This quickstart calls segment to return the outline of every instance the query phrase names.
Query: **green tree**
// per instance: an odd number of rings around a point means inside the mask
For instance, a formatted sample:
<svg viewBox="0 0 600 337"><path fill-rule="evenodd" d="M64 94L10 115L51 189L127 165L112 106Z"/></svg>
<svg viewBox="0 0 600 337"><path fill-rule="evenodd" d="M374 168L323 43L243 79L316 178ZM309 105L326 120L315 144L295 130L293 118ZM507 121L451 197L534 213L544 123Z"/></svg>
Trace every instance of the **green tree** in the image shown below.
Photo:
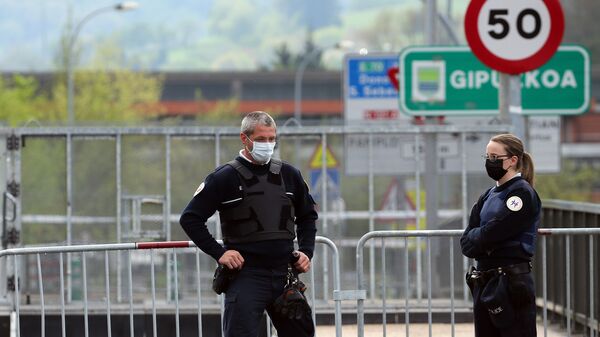
<svg viewBox="0 0 600 337"><path fill-rule="evenodd" d="M311 54L316 53L306 67L307 70L317 70L324 69L324 66L321 60L323 52L322 50L316 50L320 47L314 42L312 31L308 31L304 44L304 49L296 54L289 50L287 42L283 42L275 48L273 52L275 56L273 63L265 68L275 70L295 70L302 61Z"/></svg>
<svg viewBox="0 0 600 337"><path fill-rule="evenodd" d="M559 174L552 174L536 175L536 182L535 187L542 199L555 199L590 202L592 198L592 191L600 186L600 176L595 168L582 166L582 167L576 166L574 162L569 160L563 160L562 169Z"/></svg>
<svg viewBox="0 0 600 337"><path fill-rule="evenodd" d="M47 98L42 94L40 94L39 85L35 78L18 75L16 75L11 78L6 78L0 77L0 120L10 126L17 126L29 120L37 119L41 119L43 109L47 106L48 102Z"/></svg>
<svg viewBox="0 0 600 337"><path fill-rule="evenodd" d="M162 78L156 76L124 70L111 71L103 70L94 70L90 71L76 71L75 76L75 119L77 123L102 122L128 122L139 121L154 116L162 111L159 106ZM46 117L52 121L61 121L66 119L66 82L58 80L52 90L52 104Z"/></svg>
<svg viewBox="0 0 600 337"><path fill-rule="evenodd" d="M293 64L293 56L291 52L288 47L288 45L285 41L280 44L274 50L275 60L272 66L273 70L288 70L292 68Z"/></svg>
<svg viewBox="0 0 600 337"><path fill-rule="evenodd" d="M122 50L114 40L109 40L96 49L88 68L84 70L74 69L74 101L75 119L76 123L105 122L128 122L139 121L162 112L159 105L162 88L163 77L141 72L136 72L126 69L127 61ZM66 66L69 57L73 57L72 63L76 65L79 54L77 47L69 56L67 40L68 33L64 33L61 39L61 50L57 57L58 65L62 72L56 79L51 94L51 102L45 120L54 121L61 121L66 120L67 101ZM68 27L65 32L71 31Z"/></svg>

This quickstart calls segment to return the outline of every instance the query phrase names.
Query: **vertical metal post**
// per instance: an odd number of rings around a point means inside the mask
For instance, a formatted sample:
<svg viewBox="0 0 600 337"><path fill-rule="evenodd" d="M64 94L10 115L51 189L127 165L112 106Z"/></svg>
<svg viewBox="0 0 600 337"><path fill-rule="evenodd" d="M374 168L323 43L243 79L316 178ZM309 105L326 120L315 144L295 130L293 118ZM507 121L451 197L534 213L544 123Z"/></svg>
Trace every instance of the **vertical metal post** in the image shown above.
<svg viewBox="0 0 600 337"><path fill-rule="evenodd" d="M122 137L121 133L117 133L115 140L115 155L116 197L116 229L117 243L122 243L122 152L121 154L122 146ZM117 301L121 302L122 297L121 290L121 252L117 252Z"/></svg>
<svg viewBox="0 0 600 337"><path fill-rule="evenodd" d="M155 255L154 249L151 249L151 281L152 303L152 319L153 337L157 337L157 327L156 306L156 297L155 278L155 274L154 253Z"/></svg>
<svg viewBox="0 0 600 337"><path fill-rule="evenodd" d="M84 323L85 337L89 337L89 329L88 312L88 308L87 285L87 272L86 261L85 252L81 252L82 266L82 270L83 278L82 276L83 284L83 289L84 311Z"/></svg>
<svg viewBox="0 0 600 337"><path fill-rule="evenodd" d="M67 131L66 140L66 199L66 213L66 236L67 245L72 245L72 205L73 201L72 182L73 169L72 166L72 136L71 131ZM66 252L67 260L67 303L72 303L72 276L71 255Z"/></svg>
<svg viewBox="0 0 600 337"><path fill-rule="evenodd" d="M437 134L432 132L427 132L424 134L425 140L425 181L426 197L425 195L426 203L426 219L427 229L437 229L438 223L438 195L437 154Z"/></svg>
<svg viewBox="0 0 600 337"><path fill-rule="evenodd" d="M437 0L425 0L426 9L425 24L425 29L426 45L436 45L436 31L437 9Z"/></svg>
<svg viewBox="0 0 600 337"><path fill-rule="evenodd" d="M437 135L431 132L427 132L424 134L425 138L425 177L426 199L426 211L427 229L436 229L438 222L438 197L437 164Z"/></svg>
<svg viewBox="0 0 600 337"><path fill-rule="evenodd" d="M510 122L509 101L510 103L510 80L509 82L510 75L505 73L499 73L498 103L499 109L499 118L503 124L509 124Z"/></svg>
<svg viewBox="0 0 600 337"><path fill-rule="evenodd" d="M7 149L3 156L4 161L0 163L0 176L3 180L2 181L2 186L0 189L0 191L6 191L10 178L11 168L10 166L12 154L13 151L8 151L8 147L7 144L9 135L0 135L0 148ZM9 262L7 261L10 259L0 258L0 275L2 275L0 278L0 301L9 299L7 291L7 280L10 275L10 269L8 269ZM0 208L7 207L6 202L0 203ZM5 247L0 241L0 249L4 249L8 247ZM0 209L0 211L4 212L4 209Z"/></svg>
<svg viewBox="0 0 600 337"><path fill-rule="evenodd" d="M316 268L310 268L310 284L312 285L316 284L315 281L315 276L314 269ZM315 291L312 291L311 294L311 302L314 306L314 303L316 303L316 296ZM316 313L314 309L312 312L313 323L314 322L316 322ZM271 332L270 328L269 330L269 334Z"/></svg>
<svg viewBox="0 0 600 337"><path fill-rule="evenodd" d="M334 284L334 290L341 291L341 285L340 262L340 257L339 252L337 248L333 242L329 241L329 245L333 252L333 256L334 274L333 272L334 278L333 282ZM341 301L336 301L335 306L335 315L336 333L336 337L342 337L342 314ZM316 329L316 315L313 310L313 321L315 324Z"/></svg>
<svg viewBox="0 0 600 337"><path fill-rule="evenodd" d="M589 276L590 292L589 296L590 300L590 313L589 317L588 322L590 329L590 336L593 337L595 334L593 323L594 321L594 308L595 302L594 304L595 299L594 286L594 253L593 255L594 247L594 236L590 234L589 237Z"/></svg>
<svg viewBox="0 0 600 337"><path fill-rule="evenodd" d="M63 263L64 265L63 257L63 253L59 253L59 270L60 276L59 274L60 286L60 292L61 314L61 327L62 337L66 337L66 333L65 310L65 300L64 277L64 270Z"/></svg>
<svg viewBox="0 0 600 337"><path fill-rule="evenodd" d="M405 298L405 336L408 337L409 335L409 295L410 297L409 290L409 252L408 237L405 237L404 240L405 251L404 258L404 274L405 288L404 286Z"/></svg>
<svg viewBox="0 0 600 337"><path fill-rule="evenodd" d="M416 230L420 230L421 212L421 182L420 178L421 174L421 156L420 152L421 142L421 135L419 132L415 137L415 148L416 170L415 174L416 176L416 220L415 226ZM416 269L417 273L416 278L416 288L417 300L421 301L422 297L422 274L421 243L420 237L415 237L416 244L415 248L416 260Z"/></svg>
<svg viewBox="0 0 600 337"><path fill-rule="evenodd" d="M110 289L110 285L109 262L109 258L108 251L105 251L105 288L106 304L107 314L106 312L107 322L107 336L110 337L112 336L112 332L111 326L112 328L111 319L111 312Z"/></svg>
<svg viewBox="0 0 600 337"><path fill-rule="evenodd" d="M564 313L567 319L567 336L571 337L571 286L570 263L571 265L570 258L570 235L567 234L565 237L565 243L566 259L565 257L566 270L565 275L566 273L566 307Z"/></svg>
<svg viewBox="0 0 600 337"><path fill-rule="evenodd" d="M43 281L40 254L38 254L40 253L36 254L37 263L38 277L38 284L40 296L40 308L41 330L40 335L41 337L45 337L45 305L43 285Z"/></svg>
<svg viewBox="0 0 600 337"><path fill-rule="evenodd" d="M170 134L165 135L165 170L166 174L165 181L165 190L166 216L166 240L171 242L171 140L172 138Z"/></svg>
<svg viewBox="0 0 600 337"><path fill-rule="evenodd" d="M162 224L165 229L166 233L165 233L167 241L170 241L171 237L170 230L170 165L171 138L168 133L165 137L165 200L166 208L163 208L164 212L167 213L167 218L162 220L167 222ZM173 286L171 265L171 252L169 249L166 253L166 276L167 300L168 302L172 300L174 295L172 289Z"/></svg>
<svg viewBox="0 0 600 337"><path fill-rule="evenodd" d="M547 240L546 236L542 236L542 276L543 301L543 317L544 333L544 337L547 337L547 328L548 324L547 315L548 308L547 307L547 271L548 273L547 266Z"/></svg>
<svg viewBox="0 0 600 337"><path fill-rule="evenodd" d="M431 244L431 237L427 236L427 280L428 302L428 317L429 333L429 337L432 337L432 275Z"/></svg>
<svg viewBox="0 0 600 337"><path fill-rule="evenodd" d="M362 290L365 288L364 281L364 277L363 270L364 266L363 264L364 260L363 258L364 252L364 248L359 245L356 250L356 258L357 280L357 290ZM364 337L364 298L358 298L357 303L357 337Z"/></svg>
<svg viewBox="0 0 600 337"><path fill-rule="evenodd" d="M21 182L21 136L11 133L4 139L4 144L2 144L6 150L6 172L4 188L8 190L15 207L14 221L7 223L6 231L15 230L22 233L21 212L22 209L21 204L20 190ZM4 297L8 300L13 299L15 295L13 291L9 291L7 285L8 281L11 277L15 277L14 272L13 259L5 258L7 259L0 259L0 275L4 275L0 279L0 298ZM15 243L7 242L6 247L0 247L0 249L7 248L14 248L20 246L20 241ZM11 192L8 187L10 184L16 187L16 191Z"/></svg>
<svg viewBox="0 0 600 337"><path fill-rule="evenodd" d="M522 114L521 89L520 75L511 75L503 73L499 73L499 79L500 85L498 93L499 101L499 108L500 118L503 123L512 124L514 129L513 132L527 144L527 134L525 122L525 119Z"/></svg>
<svg viewBox="0 0 600 337"><path fill-rule="evenodd" d="M132 270L132 266L131 251L129 250L127 251L128 263L128 285L129 313L130 333L130 337L134 337L134 326L133 303L133 297Z"/></svg>
<svg viewBox="0 0 600 337"><path fill-rule="evenodd" d="M451 299L450 297L451 311L451 336L454 337L455 335L455 302L454 304L455 296L455 291L454 270L455 266L454 265L454 239L451 235L449 238L449 247L450 269L450 293Z"/></svg>
<svg viewBox="0 0 600 337"><path fill-rule="evenodd" d="M369 196L368 201L369 223L369 230L370 232L375 230L374 225L374 184L373 161L373 134L370 132L368 135L368 158L369 162L368 167L368 172ZM375 300L375 250L374 241L371 241L370 246L369 260L370 280L370 290L371 298Z"/></svg>
<svg viewBox="0 0 600 337"><path fill-rule="evenodd" d="M216 131L215 136L215 167L218 167L220 164L221 140L221 136L219 131ZM216 238L220 238L222 237L221 228L219 225L220 221L219 218L219 214L218 212L215 214L216 222L215 228Z"/></svg>
<svg viewBox="0 0 600 337"><path fill-rule="evenodd" d="M322 163L321 168L322 182L321 186L322 204L322 212L327 216L324 216L322 222L323 228L323 232L328 236L328 219L329 215L328 210L328 202L327 189L329 177L328 177L326 164L327 162L326 156L327 154L327 136L326 132L321 134ZM322 259L323 271L323 298L326 302L329 298L329 278L328 263L325 261L328 261L328 257L327 246L323 245L323 255Z"/></svg>
<svg viewBox="0 0 600 337"><path fill-rule="evenodd" d="M15 324L17 332L17 337L20 337L20 292L19 275L18 260L17 255L13 255L14 267L15 292L15 307L16 317Z"/></svg>
<svg viewBox="0 0 600 337"><path fill-rule="evenodd" d="M466 139L466 133L462 132L461 135L461 176L462 214L462 228L466 229L468 225L469 210L468 209L468 192L467 169L467 162ZM463 300L466 302L468 299L469 290L467 286L466 282L462 282L463 294ZM462 261L463 269L463 273L466 273L468 269L468 258L465 256L463 256Z"/></svg>
<svg viewBox="0 0 600 337"><path fill-rule="evenodd" d="M200 263L200 249L196 248L195 251L196 273L196 278L197 300L197 305L198 309L197 313L198 329L198 337L202 337L202 303L201 286Z"/></svg>
<svg viewBox="0 0 600 337"><path fill-rule="evenodd" d="M383 333L383 337L387 337L387 312L386 299L387 295L386 288L386 261L385 257L386 249L385 244L385 240L382 236L381 241L381 252L382 274L382 302L383 308L382 317Z"/></svg>
<svg viewBox="0 0 600 337"><path fill-rule="evenodd" d="M173 266L174 270L173 272L174 278L175 312L176 333L176 337L180 337L180 329L179 310L180 312L179 303L179 298L178 300L179 295L178 286L178 272L177 255L174 247L173 250Z"/></svg>

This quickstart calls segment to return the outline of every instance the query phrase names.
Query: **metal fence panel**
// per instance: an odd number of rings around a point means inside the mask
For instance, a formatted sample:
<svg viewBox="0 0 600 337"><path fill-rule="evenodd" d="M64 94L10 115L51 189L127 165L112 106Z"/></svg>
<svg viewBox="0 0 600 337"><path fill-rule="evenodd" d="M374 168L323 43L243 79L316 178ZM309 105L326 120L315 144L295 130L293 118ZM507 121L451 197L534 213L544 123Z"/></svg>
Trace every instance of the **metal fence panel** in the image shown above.
<svg viewBox="0 0 600 337"><path fill-rule="evenodd" d="M388 304L395 298L387 293L388 281L397 278L388 276L386 257L386 247L392 244L397 244L396 256L404 256L404 267L397 264L392 265L393 270L404 270L404 307L400 309L405 312L406 336L409 336L410 312L426 310L430 337L432 333L434 305L450 308L450 334L454 336L455 314L462 312L473 310L470 301L456 301L455 296L458 289L454 286L455 275L463 276L466 270L460 269L456 272L454 252L461 249L454 244L453 238L462 236L463 230L419 230L415 231L375 231L367 233L359 240L356 251L357 291L368 291L366 274L364 268L367 242L378 242L382 256L376 274L369 273L370 277L375 276L375 283L381 284L381 291L373 296L380 300L383 335L386 335L386 323ZM543 228L538 231L540 242L533 272L536 285L537 305L541 308L544 327L544 336L546 336L548 324L554 320L563 321L568 337L573 333L589 332L589 336L597 335L599 330L596 302L592 295L598 292L597 272L600 266L594 254L597 250L597 242L600 235L600 227L578 228L572 226L568 228ZM416 261L415 250L426 249L425 276L427 284L426 303L415 295L416 281L412 280L409 268L409 257ZM447 279L435 284L438 291L434 291L432 285L436 277L432 272L432 248L445 240L449 241L448 250L442 249L439 255L443 258L450 258ZM365 298L357 298L358 337L364 336L365 314ZM557 218L545 216L543 220L544 224ZM597 217L600 212L599 206L594 213L585 215ZM439 290L446 285L450 288L449 294ZM568 215L569 221L586 219ZM585 222L590 226L598 223L595 217L593 221ZM418 243L419 238L425 238L424 246ZM548 310L554 315L548 320ZM417 244L411 248L411 240ZM554 216L555 211L549 213Z"/></svg>
<svg viewBox="0 0 600 337"><path fill-rule="evenodd" d="M181 335L181 313L197 315L197 335L202 337L203 331L202 315L208 311L222 315L221 297L214 294L210 286L215 265L213 260L200 253L191 241L173 241L169 242L154 242L14 248L0 251L0 260L12 259L16 280L14 301L11 310L16 313L15 330L18 337L22 331L23 315L40 317L40 333L43 337L49 327L46 320L47 316L60 315L60 336L66 336L66 332L78 330L71 317L83 311L83 325L80 334L88 336L90 332L90 316L105 315L106 326L103 335L110 336L116 329L112 321L120 315L128 315L127 330L129 336L135 336L135 318L150 312L152 321L151 331L153 336L159 336L158 315L173 314L174 318L172 329L177 337ZM333 307L337 337L341 336L341 299L335 300L324 299L316 293L314 274L304 282L308 285L307 295L313 308L313 315ZM320 268L319 263L328 263L333 276L331 293L340 292L340 276L339 253L334 243L325 237L318 236L315 241L329 250L328 258L313 259L313 269ZM66 255L72 255L71 261L80 261L82 268L72 268L75 278L80 281L81 297L75 296L71 301L67 301L68 291L66 287ZM124 253L127 272L125 289L126 299L119 300L115 288L118 270L115 263L118 256ZM18 283L25 278L22 267L28 264L28 259L35 262L31 272L37 281L31 288ZM173 277L172 298L167 292L167 277ZM58 286L52 286L48 280L57 278ZM27 333L36 333L28 326ZM144 258L130 258L136 254ZM172 268L172 273L167 273L166 268ZM194 274L196 279L188 277ZM184 272L189 268L191 273Z"/></svg>

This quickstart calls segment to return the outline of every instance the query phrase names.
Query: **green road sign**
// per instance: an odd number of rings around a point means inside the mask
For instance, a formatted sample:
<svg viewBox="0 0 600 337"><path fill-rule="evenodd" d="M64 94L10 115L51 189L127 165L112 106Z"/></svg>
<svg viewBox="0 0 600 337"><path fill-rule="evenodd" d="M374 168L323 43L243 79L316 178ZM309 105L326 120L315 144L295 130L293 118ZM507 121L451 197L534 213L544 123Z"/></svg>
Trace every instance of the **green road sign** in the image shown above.
<svg viewBox="0 0 600 337"><path fill-rule="evenodd" d="M399 97L400 111L412 116L467 115L491 115L498 114L498 101L499 73L482 64L467 47L408 47L401 52L399 60L400 74ZM580 46L561 46L554 56L545 64L539 68L521 75L523 115L575 115L587 111L590 99L590 60L588 52Z"/></svg>

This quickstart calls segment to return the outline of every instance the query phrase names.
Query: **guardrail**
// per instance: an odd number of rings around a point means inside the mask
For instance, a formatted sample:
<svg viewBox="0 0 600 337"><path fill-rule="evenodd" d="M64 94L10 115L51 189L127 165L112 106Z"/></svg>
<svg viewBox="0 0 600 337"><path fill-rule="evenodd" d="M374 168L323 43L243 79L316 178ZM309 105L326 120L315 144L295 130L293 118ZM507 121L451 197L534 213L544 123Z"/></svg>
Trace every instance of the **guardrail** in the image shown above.
<svg viewBox="0 0 600 337"><path fill-rule="evenodd" d="M600 228L547 228L539 229L538 233L541 241L538 248L540 252L536 257L534 270L538 287L541 279L541 292L537 292L538 304L542 309L544 333L547 337L549 305L554 312L562 314L567 321L567 334L571 337L572 330L571 321L574 317L590 331L590 336L596 335L600 329L595 308L596 304L594 299L599 287L594 276L600 268L597 261L594 257L594 242L600 235ZM449 242L448 258L449 256L450 307L451 335L455 337L455 287L455 262L455 250L459 249L454 245L454 238L462 236L463 230L419 230L417 231L375 231L367 233L358 241L356 253L357 277L357 309L358 337L364 337L364 304L366 297L366 289L365 274L363 270L364 259L363 252L368 241L377 238L381 239L381 260L382 270L380 276L381 281L382 321L383 336L386 336L386 316L388 296L386 294L386 250L385 241L397 238L403 238L404 244L399 247L403 250L404 262L404 307L406 336L409 336L411 303L409 260L410 250L421 249L420 240L425 239L426 259L425 264L427 283L427 312L429 327L429 336L432 336L432 238L447 238ZM588 241L588 254L580 255L589 259L586 267L584 262L582 267L587 269L585 275L589 275L589 283L587 287L576 288L577 301L589 301L589 310L574 310L572 300L572 285L570 281L574 276L571 270L579 267L572 267L570 238L585 236ZM548 289L557 289L563 286L560 278L552 279L556 281L548 285L549 263L547 251L547 241L549 237L556 237L563 238L565 243L564 251L555 254L565 254L564 273L566 283L564 287L565 301L559 303L548 301ZM551 264L555 269L560 270L560 264ZM461 270L462 276L467 270ZM412 246L410 240L414 241Z"/></svg>
<svg viewBox="0 0 600 337"><path fill-rule="evenodd" d="M127 306L126 311L129 317L129 335L133 337L135 332L134 316L145 311L145 302L135 298L133 282L134 277L131 251L142 250L149 250L150 284L152 324L152 336L157 337L157 307L169 308L175 312L175 336L180 337L180 311L182 307L180 302L178 254L194 253L195 264L196 305L187 305L185 309L197 311L198 336L202 336L203 290L211 290L201 282L200 258L203 253L190 241L172 241L168 242L149 242L63 246L16 248L0 251L0 259L12 257L12 270L16 276L14 280L14 295L11 299L13 314L11 325L16 337L20 337L21 329L22 294L20 280L23 273L19 267L23 261L19 261L19 256L35 256L39 304L40 325L42 337L46 336L46 313L50 295L45 292L42 268L42 256L47 259L49 255L59 255L58 272L59 290L57 296L51 297L59 302L52 305L60 309L60 318L61 336L66 337L66 298L64 263L64 254L81 254L82 303L84 326L84 336L88 337L90 333L89 312L104 312L106 316L106 335L110 337L113 329L111 318L114 312L113 308L110 272L110 251L127 252ZM157 300L157 285L156 270L157 250L172 260L172 271L174 286L174 303L168 303L169 295L166 301ZM99 282L90 282L88 276L91 272L88 266L88 260L94 252L103 253L103 266L94 266L96 272L103 267L104 289L104 297L94 302L89 299L89 284ZM315 241L329 248L333 265L334 294L340 290L340 277L339 256L337 248L333 242L327 238L318 236ZM335 301L336 336L341 337L341 299ZM316 319L315 292L309 289L309 300L313 307L313 319ZM314 265L310 273L310 285L314 285ZM270 329L266 329L270 337ZM328 263L324 259L321 263ZM27 294L27 301L31 300Z"/></svg>
<svg viewBox="0 0 600 337"><path fill-rule="evenodd" d="M113 305L128 315L129 336L134 336L135 328L134 317L149 311L152 316L152 336L157 336L157 311L175 314L174 325L175 335L180 336L180 314L182 310L197 315L198 335L202 336L202 318L205 306L218 311L223 309L217 300L208 303L201 292L210 290L202 280L202 272L213 272L201 267L202 253L189 241L174 241L91 245L17 248L0 251L0 260L11 260L10 270L15 276L11 301L14 314L13 324L16 337L20 336L23 295L20 279L26 273L22 256L35 257L34 273L40 305L30 304L29 294L25 295L27 312L40 316L41 337L45 337L47 305L60 310L61 336L66 337L67 307L73 313L83 309L84 335L88 337L90 329L89 318L91 314L105 314L107 335L111 337ZM312 261L317 261L311 270L309 297L315 318L318 310L315 285L315 271L318 263L333 263L333 298L335 310L336 337L342 336L341 301L356 301L358 336L364 336L365 300L381 300L381 307L383 336L387 336L387 320L390 303L397 305L396 313L403 311L406 335L410 335L410 316L414 311L426 312L430 337L432 333L434 305L439 313L447 312L451 325L451 336L455 335L456 314L469 312L473 309L466 292L462 299L455 294L464 292L463 279L462 257L455 238L462 234L463 230L421 230L417 231L375 231L365 234L358 242L356 249L356 265L357 289L341 291L339 255L336 245L329 238L317 237L317 242L329 248L331 260L318 253ZM587 228L544 228L538 230L539 237L538 250L535 260L534 274L536 281L538 306L542 312L545 337L550 320L566 321L566 330L569 337L577 326L589 330L589 336L598 336L598 302L594 297L599 291L597 272L600 268L597 256L600 227ZM81 302L66 303L64 256L68 254L81 256L81 272L82 298ZM381 255L377 262L382 266L381 272L375 273L381 287L378 296L367 296L363 253L368 243L376 239L381 240L376 247ZM127 303L110 302L115 295L111 288L111 259L108 253L113 251L126 254ZM448 299L439 289L433 289L432 271L433 247L440 250L439 257L447 262L448 272L439 275L448 275ZM134 287L134 279L141 271L133 272L132 254L140 250L150 250L150 254L143 254L150 269L149 289ZM426 304L414 292L418 280L410 268L416 267L411 259L417 256L416 251L425 250ZM58 293L48 295L43 282L49 277L42 272L42 260L48 263L51 256L58 256L57 271ZM155 269L165 274L172 268L174 295L164 294L164 300L157 297L158 282ZM180 282L182 272L178 261L189 262L188 254L193 254L194 273L193 280L187 278L185 282ZM184 283L193 282L194 300L182 299L180 292ZM100 298L95 300L89 298L94 292L89 289L90 284L103 287ZM388 275L389 256L401 257L394 269ZM135 296L136 291L151 295L151 302ZM448 251L441 245L431 243L438 239L448 241ZM584 286L571 282L575 278L587 280ZM404 291L395 295L388 294L388 290L400 288ZM388 287L389 280L400 283ZM399 305L394 296L403 301L403 307ZM93 260L94 267L90 269L88 262ZM581 240L585 245L572 245ZM393 272L402 276L388 276ZM376 251L373 244L369 251ZM574 255L580 259L575 263ZM434 300L432 293L439 297ZM585 274L586 278L576 278Z"/></svg>

